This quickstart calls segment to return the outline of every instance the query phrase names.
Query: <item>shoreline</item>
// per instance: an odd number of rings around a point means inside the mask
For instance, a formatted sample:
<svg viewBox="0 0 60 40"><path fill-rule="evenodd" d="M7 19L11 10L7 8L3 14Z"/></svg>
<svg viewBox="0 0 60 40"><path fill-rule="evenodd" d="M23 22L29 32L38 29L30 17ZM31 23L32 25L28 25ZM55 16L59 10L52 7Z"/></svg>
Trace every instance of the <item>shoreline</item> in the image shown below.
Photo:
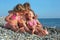
<svg viewBox="0 0 60 40"><path fill-rule="evenodd" d="M0 17L0 39L2 40L6 40L4 39L9 40L21 40L19 39L24 40L53 40L51 39L56 40L60 39L60 30L56 28L58 27L56 26L43 26L46 27L48 29L49 35L44 36L46 37L41 37L36 35L32 35L27 33L17 33L7 29L1 27L6 23L4 18L6 17ZM7 39L7 37L8 37L8 38Z"/></svg>

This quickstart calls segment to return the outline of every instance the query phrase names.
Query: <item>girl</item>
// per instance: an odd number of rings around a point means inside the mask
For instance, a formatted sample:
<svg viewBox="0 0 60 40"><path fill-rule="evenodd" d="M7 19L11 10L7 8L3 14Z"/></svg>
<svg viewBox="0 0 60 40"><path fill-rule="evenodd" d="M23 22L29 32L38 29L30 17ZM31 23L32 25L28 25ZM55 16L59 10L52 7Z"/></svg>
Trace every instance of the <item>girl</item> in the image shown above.
<svg viewBox="0 0 60 40"><path fill-rule="evenodd" d="M19 13L13 12L9 12L9 15L4 19L8 22L7 23L5 26L6 28L8 24L8 28L12 29L10 30L17 31L18 27L18 23L17 25L18 21L19 19L20 21L20 17ZM9 26L10 26L11 27L9 27Z"/></svg>
<svg viewBox="0 0 60 40"><path fill-rule="evenodd" d="M25 10L23 6L20 4L18 4L15 8L14 10L18 12L20 15L20 20L18 20L18 24L19 28L18 31L25 32L25 30L29 30L28 29L25 23L25 20L23 11Z"/></svg>
<svg viewBox="0 0 60 40"><path fill-rule="evenodd" d="M33 35L35 30L37 32L38 31L38 35L43 34L44 35L48 34L47 30L44 30L41 23L37 20L37 17L32 10L31 11L30 4L28 3L24 3L24 5L23 5L25 8L25 15L27 20L27 24L29 29L32 29L32 33ZM40 31L42 33L39 34ZM34 24L34 25L33 26L33 24ZM32 26L32 27L31 28L31 26ZM44 32L43 33L43 31L44 31Z"/></svg>
<svg viewBox="0 0 60 40"><path fill-rule="evenodd" d="M17 31L19 29L18 26L18 21L20 21L21 17L21 15L19 15L24 13L18 12L22 10L21 8L22 6L23 5L19 4L12 10L14 11L9 11L9 15L4 19L8 22L7 23L5 27L8 26L12 26L7 28L9 28L14 31Z"/></svg>
<svg viewBox="0 0 60 40"><path fill-rule="evenodd" d="M47 34L48 34L47 30L45 30L43 29L41 24L38 25L39 22L37 21L39 20L33 19L32 13L28 13L30 14L27 14L27 25L30 30L32 30L32 34L36 33L35 32L35 31L39 33L37 34L41 36L42 35L43 36Z"/></svg>
<svg viewBox="0 0 60 40"><path fill-rule="evenodd" d="M31 17L34 17L30 14L27 14L27 24L28 28L32 30L32 34L34 34L36 27L37 24L36 24L34 19Z"/></svg>
<svg viewBox="0 0 60 40"><path fill-rule="evenodd" d="M29 3L24 3L23 5L25 9L24 13L26 21L28 20L28 16L26 16L30 14L32 15L30 16L35 16L34 12L31 10L30 5ZM34 18L35 18L36 17L34 17Z"/></svg>
<svg viewBox="0 0 60 40"><path fill-rule="evenodd" d="M25 9L24 14L26 15L27 13L29 14L29 13L32 13L32 16L35 16L35 13L33 12L33 10L31 10L30 5L29 3L25 3L23 5ZM32 12L33 12L33 13Z"/></svg>

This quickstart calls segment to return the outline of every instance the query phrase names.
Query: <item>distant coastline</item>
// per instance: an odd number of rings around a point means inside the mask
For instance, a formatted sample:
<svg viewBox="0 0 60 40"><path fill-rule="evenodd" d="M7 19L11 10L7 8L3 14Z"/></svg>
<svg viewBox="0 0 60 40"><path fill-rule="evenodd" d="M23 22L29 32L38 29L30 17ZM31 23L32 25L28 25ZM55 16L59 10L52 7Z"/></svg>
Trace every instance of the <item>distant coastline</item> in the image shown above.
<svg viewBox="0 0 60 40"><path fill-rule="evenodd" d="M58 28L60 28L60 18L38 18L39 21L45 26L53 26L51 27L56 26Z"/></svg>
<svg viewBox="0 0 60 40"><path fill-rule="evenodd" d="M60 19L60 18L37 18L40 19Z"/></svg>

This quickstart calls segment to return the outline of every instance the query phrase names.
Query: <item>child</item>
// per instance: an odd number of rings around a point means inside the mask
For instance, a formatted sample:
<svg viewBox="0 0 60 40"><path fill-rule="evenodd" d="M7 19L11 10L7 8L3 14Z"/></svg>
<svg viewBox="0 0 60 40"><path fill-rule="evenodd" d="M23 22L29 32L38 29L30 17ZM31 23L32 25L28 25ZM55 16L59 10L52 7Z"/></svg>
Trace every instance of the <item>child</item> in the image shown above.
<svg viewBox="0 0 60 40"><path fill-rule="evenodd" d="M7 21L7 25L6 23L5 28L7 26L11 26L6 28L9 28L14 31L17 31L18 29L18 20L20 20L21 16L19 15L23 13L19 12L20 11L21 11L22 4L21 6L21 4L17 4L17 6L11 11L9 11L9 15L4 19Z"/></svg>
<svg viewBox="0 0 60 40"><path fill-rule="evenodd" d="M47 30L45 30L43 29L41 24L39 25L38 26L38 22L35 18L34 20L33 17L30 12L29 14L27 14L28 19L27 20L27 24L28 28L32 30L32 34L34 34L36 30L38 33L38 35L42 36L41 35L43 36L47 34L48 34Z"/></svg>
<svg viewBox="0 0 60 40"><path fill-rule="evenodd" d="M5 18L7 22L7 24L6 26L9 25L12 27L8 27L12 29L10 30L17 31L18 27L18 23L17 25L18 21L19 19L20 21L20 17L19 13L15 13L17 12L13 13L15 12L9 12L9 15Z"/></svg>
<svg viewBox="0 0 60 40"><path fill-rule="evenodd" d="M24 32L26 32L24 31L28 29L25 23L24 16L23 10L24 11L25 10L23 6L20 4L18 4L14 10L18 12L20 16L20 20L18 20L18 24L19 28L18 31Z"/></svg>
<svg viewBox="0 0 60 40"><path fill-rule="evenodd" d="M35 30L37 24L36 24L34 19L31 17L33 17L30 13L28 14L27 15L28 20L27 18L27 24L28 28L32 30L32 34L34 34Z"/></svg>
<svg viewBox="0 0 60 40"><path fill-rule="evenodd" d="M38 33L40 32L42 32L42 33L39 33L45 35L49 33L47 32L48 31L43 29L42 24L37 19L35 13L31 10L30 5L29 3L24 3L23 7L24 6L26 11L25 11L25 15L27 20L27 23L29 26L28 26L29 28L33 29L32 34L34 34L34 31L39 31ZM32 26L31 28L30 26ZM33 23L34 23L34 26ZM44 32L46 32L44 33ZM43 32L44 31L44 32Z"/></svg>
<svg viewBox="0 0 60 40"><path fill-rule="evenodd" d="M29 13L32 13L32 16L35 16L34 12L33 12L33 10L31 10L30 5L29 3L25 3L23 5L25 9L24 14L26 15L27 13L29 14ZM32 12L33 12L33 13Z"/></svg>
<svg viewBox="0 0 60 40"><path fill-rule="evenodd" d="M24 3L23 5L25 9L24 13L25 15L26 20L27 18L26 22L29 18L28 17L28 15L32 14L31 15L32 17L35 16L34 12L31 10L30 5L29 3ZM32 33L33 35L34 33L35 27Z"/></svg>

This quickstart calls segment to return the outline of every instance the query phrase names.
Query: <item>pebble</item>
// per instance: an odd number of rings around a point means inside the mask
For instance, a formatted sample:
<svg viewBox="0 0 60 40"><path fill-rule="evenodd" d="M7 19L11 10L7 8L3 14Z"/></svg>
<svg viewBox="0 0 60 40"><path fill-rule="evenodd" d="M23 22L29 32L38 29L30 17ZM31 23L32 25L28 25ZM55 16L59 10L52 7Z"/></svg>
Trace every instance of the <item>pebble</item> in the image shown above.
<svg viewBox="0 0 60 40"><path fill-rule="evenodd" d="M1 27L2 25L0 26L0 40L60 40L60 33L58 34L53 35L53 34L50 34L44 37L40 37L36 35L32 35L26 32L25 33L17 33L10 30ZM58 37L57 35L59 35ZM1 19L0 19L1 20ZM3 22L4 22L4 21ZM52 35L52 36L51 35ZM56 37L57 36L57 37Z"/></svg>

